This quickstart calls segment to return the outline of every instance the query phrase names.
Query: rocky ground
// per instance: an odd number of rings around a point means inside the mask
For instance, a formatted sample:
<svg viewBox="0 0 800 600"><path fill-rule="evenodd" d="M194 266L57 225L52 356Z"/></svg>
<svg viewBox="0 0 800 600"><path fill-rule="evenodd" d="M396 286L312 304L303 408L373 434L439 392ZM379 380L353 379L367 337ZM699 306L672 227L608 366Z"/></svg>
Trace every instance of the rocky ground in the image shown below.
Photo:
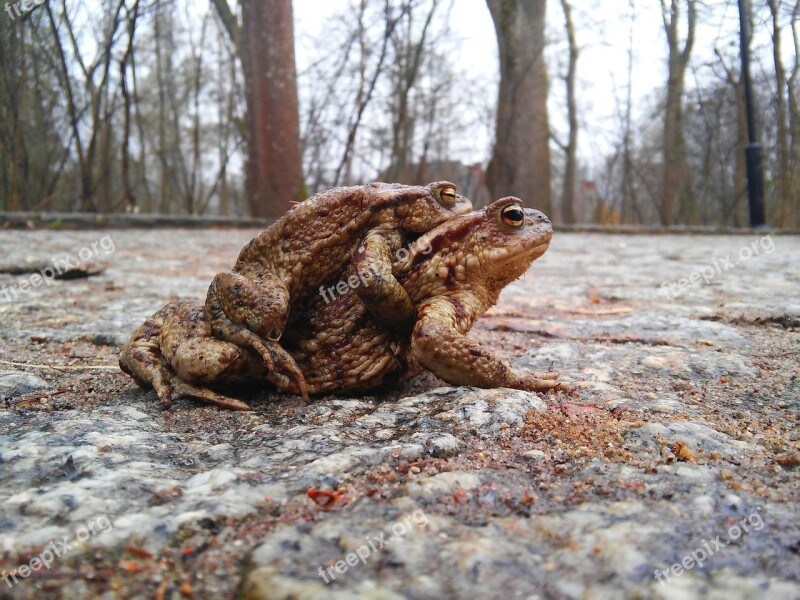
<svg viewBox="0 0 800 600"><path fill-rule="evenodd" d="M504 356L536 370L558 369L577 392L542 397L518 391L451 388L426 375L382 397L322 397L305 406L298 398L256 390L245 397L254 410L232 414L183 400L164 413L152 392L140 390L114 366L120 346L142 319L174 296L203 296L213 274L228 267L254 230L169 230L141 231L1 231L0 320L0 598L357 598L800 598L799 420L800 408L800 241L799 237L557 234L550 249L477 325L472 334ZM73 278L49 279L52 270L65 270L68 256Z"/></svg>

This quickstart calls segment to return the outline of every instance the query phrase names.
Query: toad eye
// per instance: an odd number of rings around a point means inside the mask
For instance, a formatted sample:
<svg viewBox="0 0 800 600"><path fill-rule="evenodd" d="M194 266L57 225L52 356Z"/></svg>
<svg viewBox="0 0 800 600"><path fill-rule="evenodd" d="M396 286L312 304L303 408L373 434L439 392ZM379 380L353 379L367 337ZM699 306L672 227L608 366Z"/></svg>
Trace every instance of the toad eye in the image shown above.
<svg viewBox="0 0 800 600"><path fill-rule="evenodd" d="M455 188L451 187L446 187L440 191L439 196L442 203L447 206L451 206L455 205L456 201L456 192Z"/></svg>
<svg viewBox="0 0 800 600"><path fill-rule="evenodd" d="M519 228L524 225L525 217L524 212L522 207L516 204L511 204L502 209L501 213L501 217L504 223L515 228Z"/></svg>

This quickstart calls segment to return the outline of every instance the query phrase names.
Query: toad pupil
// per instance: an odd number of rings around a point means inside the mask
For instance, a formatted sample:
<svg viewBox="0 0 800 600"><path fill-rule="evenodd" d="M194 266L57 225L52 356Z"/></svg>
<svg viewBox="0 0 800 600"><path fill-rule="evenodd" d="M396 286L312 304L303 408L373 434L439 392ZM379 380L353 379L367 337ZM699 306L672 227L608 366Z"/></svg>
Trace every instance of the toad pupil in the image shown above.
<svg viewBox="0 0 800 600"><path fill-rule="evenodd" d="M504 210L502 215L505 222L510 225L517 227L521 226L524 222L524 213L521 207L515 205L509 207Z"/></svg>

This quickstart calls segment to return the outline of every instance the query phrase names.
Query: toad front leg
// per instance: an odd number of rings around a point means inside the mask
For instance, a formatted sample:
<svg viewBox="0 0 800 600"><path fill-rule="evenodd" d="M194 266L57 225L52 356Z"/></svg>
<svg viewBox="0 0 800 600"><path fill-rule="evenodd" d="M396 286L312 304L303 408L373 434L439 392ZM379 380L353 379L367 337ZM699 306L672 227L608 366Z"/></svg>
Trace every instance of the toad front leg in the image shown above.
<svg viewBox="0 0 800 600"><path fill-rule="evenodd" d="M354 276L364 284L354 289L375 319L394 330L409 332L413 326L416 316L415 308L408 294L392 273L394 254L402 245L402 238L397 232L387 235L382 232L374 231L366 235L351 261L345 273L350 282Z"/></svg>
<svg viewBox="0 0 800 600"><path fill-rule="evenodd" d="M272 273L266 272L256 280L251 280L238 273L226 272L216 275L209 289L205 309L213 335L217 338L243 347L252 349L260 355L268 372L267 379L282 390L300 394L307 403L308 391L304 376L291 355L282 348L277 341L283 331L289 313L289 292L284 283Z"/></svg>
<svg viewBox="0 0 800 600"><path fill-rule="evenodd" d="M440 378L454 385L465 385L486 388L505 387L537 392L553 389L569 389L566 385L559 382L557 373L545 373L539 374L512 367L509 363L498 358L482 346L462 333L468 331L474 319L470 315L483 313L478 299L471 294L463 293L456 296L439 297L420 305L419 318L413 330L411 345L413 355L420 364Z"/></svg>

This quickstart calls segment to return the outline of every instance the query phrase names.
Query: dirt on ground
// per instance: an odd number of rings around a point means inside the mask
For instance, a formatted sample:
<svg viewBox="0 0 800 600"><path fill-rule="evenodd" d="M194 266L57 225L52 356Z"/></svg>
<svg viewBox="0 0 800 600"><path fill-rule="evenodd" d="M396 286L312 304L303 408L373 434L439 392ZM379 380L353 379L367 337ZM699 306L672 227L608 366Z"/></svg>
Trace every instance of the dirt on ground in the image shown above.
<svg viewBox="0 0 800 600"><path fill-rule="evenodd" d="M256 230L158 230L154 231L2 231L0 293L0 598L331 598L530 597L553 598L800 598L800 427L800 238L787 236L720 236L557 234L550 249L476 326L470 335L516 365L539 371L557 370L576 391L539 396L521 391L453 388L427 374L377 396L319 396L307 405L293 396L255 389L242 391L251 413L224 412L183 399L164 412L152 391L138 389L115 365L120 347L145 317L174 297L203 297L213 273L226 269ZM47 278L48 272L71 258L74 278Z"/></svg>

